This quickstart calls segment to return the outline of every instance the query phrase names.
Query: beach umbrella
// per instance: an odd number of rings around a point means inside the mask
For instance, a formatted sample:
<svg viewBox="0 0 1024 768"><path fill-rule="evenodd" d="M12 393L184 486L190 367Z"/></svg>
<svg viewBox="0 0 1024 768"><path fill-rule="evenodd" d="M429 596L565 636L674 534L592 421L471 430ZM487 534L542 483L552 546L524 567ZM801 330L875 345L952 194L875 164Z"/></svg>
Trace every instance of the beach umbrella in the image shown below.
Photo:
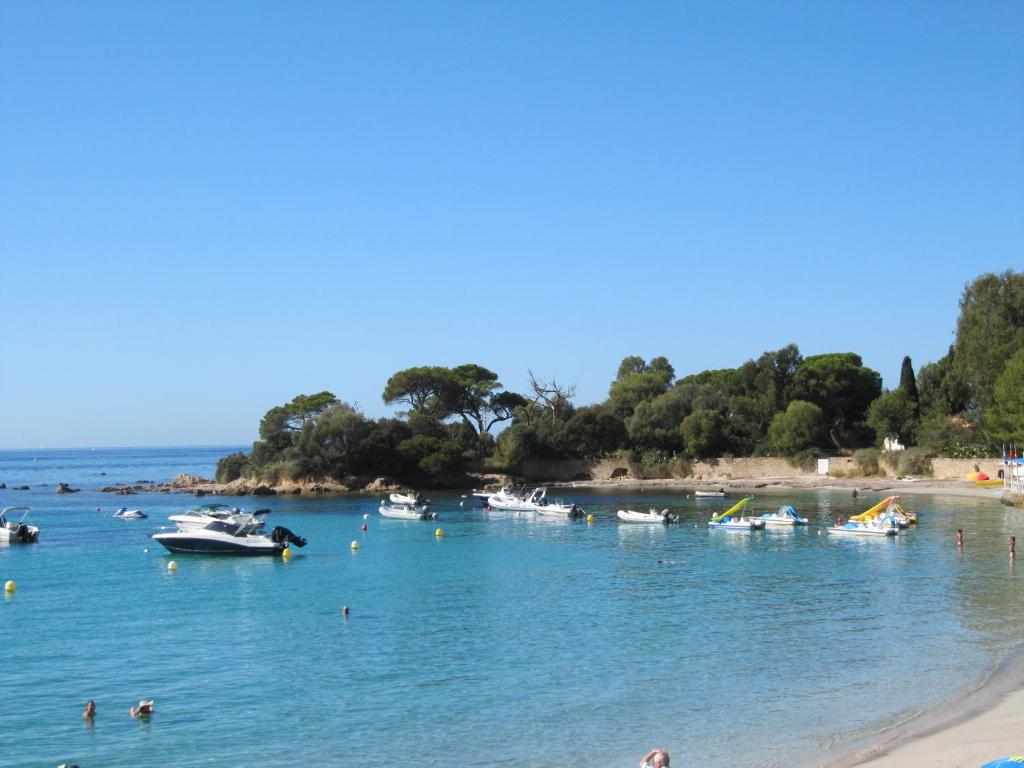
<svg viewBox="0 0 1024 768"><path fill-rule="evenodd" d="M1022 768L1024 765L1024 756L1020 755L1016 755L998 759L988 763L980 768Z"/></svg>

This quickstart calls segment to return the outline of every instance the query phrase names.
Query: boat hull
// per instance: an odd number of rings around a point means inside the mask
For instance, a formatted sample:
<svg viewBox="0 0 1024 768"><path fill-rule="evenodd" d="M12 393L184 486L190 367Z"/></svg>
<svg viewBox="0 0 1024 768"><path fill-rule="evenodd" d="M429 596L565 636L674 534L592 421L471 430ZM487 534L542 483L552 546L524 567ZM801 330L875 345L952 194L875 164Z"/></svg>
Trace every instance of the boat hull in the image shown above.
<svg viewBox="0 0 1024 768"><path fill-rule="evenodd" d="M389 519L412 520L420 521L436 519L436 514L431 512L427 509L405 509L381 506L378 510L381 516Z"/></svg>
<svg viewBox="0 0 1024 768"><path fill-rule="evenodd" d="M883 538L897 535L897 530L890 528L881 529L875 528L858 528L831 527L826 530L831 535Z"/></svg>
<svg viewBox="0 0 1024 768"><path fill-rule="evenodd" d="M274 542L267 537L261 536L257 537L213 536L209 535L199 536L189 532L176 532L170 533L154 534L152 538L157 541L169 551L176 554L236 555L247 556L263 556L280 554L285 545Z"/></svg>
<svg viewBox="0 0 1024 768"><path fill-rule="evenodd" d="M665 521L664 516L659 513L643 513L630 510L619 510L615 513L617 517L621 522L647 524L664 524Z"/></svg>

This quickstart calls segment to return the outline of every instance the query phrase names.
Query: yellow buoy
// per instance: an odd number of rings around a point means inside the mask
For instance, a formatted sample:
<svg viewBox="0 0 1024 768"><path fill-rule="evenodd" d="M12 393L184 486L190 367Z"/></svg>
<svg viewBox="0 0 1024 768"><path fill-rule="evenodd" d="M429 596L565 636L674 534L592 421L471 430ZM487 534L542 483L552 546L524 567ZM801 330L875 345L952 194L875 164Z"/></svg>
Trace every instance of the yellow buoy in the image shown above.
<svg viewBox="0 0 1024 768"><path fill-rule="evenodd" d="M444 537L445 535L443 528L439 527L435 529L435 537L440 538Z"/></svg>
<svg viewBox="0 0 1024 768"><path fill-rule="evenodd" d="M7 580L4 585L4 590L5 594L14 594L17 586L15 580Z"/></svg>
<svg viewBox="0 0 1024 768"><path fill-rule="evenodd" d="M281 556L284 561L288 561L291 559L292 555L291 549L287 547L282 550Z"/></svg>
<svg viewBox="0 0 1024 768"><path fill-rule="evenodd" d="M586 519L587 524L593 524L594 520L594 518L593 514L587 514Z"/></svg>
<svg viewBox="0 0 1024 768"><path fill-rule="evenodd" d="M177 570L177 562L172 560L168 562L167 566L167 570L171 572L173 572Z"/></svg>
<svg viewBox="0 0 1024 768"><path fill-rule="evenodd" d="M352 551L356 551L359 550L360 546L359 542L355 540L354 539L351 543L350 547Z"/></svg>

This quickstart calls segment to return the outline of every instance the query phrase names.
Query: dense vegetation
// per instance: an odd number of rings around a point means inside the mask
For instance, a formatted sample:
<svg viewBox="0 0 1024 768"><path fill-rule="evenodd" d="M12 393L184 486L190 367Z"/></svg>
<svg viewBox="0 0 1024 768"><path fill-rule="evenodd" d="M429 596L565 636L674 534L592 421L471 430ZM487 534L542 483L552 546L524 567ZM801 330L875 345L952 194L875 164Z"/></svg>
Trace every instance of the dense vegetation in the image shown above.
<svg viewBox="0 0 1024 768"><path fill-rule="evenodd" d="M726 456L784 455L796 461L853 450L864 472L878 472L879 447L887 437L917 448L900 459L910 469L931 455L970 457L997 454L1004 442L1024 443L1024 275L1010 272L982 276L964 288L955 341L943 358L915 372L910 358L904 357L898 388L883 391L880 375L851 352L803 356L794 343L733 368L705 371L678 378L668 358L626 357L619 366L604 402L582 406L574 404L574 389L530 375L530 390L522 395L504 389L497 374L478 365L412 367L393 374L382 391L383 402L404 408L398 418L371 419L327 391L298 397L266 412L251 453L226 456L218 466L218 481L254 476L270 483L284 477L330 479L356 484L381 475L425 486L459 485L469 472L485 470L520 471L528 461L590 459L622 451L647 475L678 471L690 460Z"/></svg>

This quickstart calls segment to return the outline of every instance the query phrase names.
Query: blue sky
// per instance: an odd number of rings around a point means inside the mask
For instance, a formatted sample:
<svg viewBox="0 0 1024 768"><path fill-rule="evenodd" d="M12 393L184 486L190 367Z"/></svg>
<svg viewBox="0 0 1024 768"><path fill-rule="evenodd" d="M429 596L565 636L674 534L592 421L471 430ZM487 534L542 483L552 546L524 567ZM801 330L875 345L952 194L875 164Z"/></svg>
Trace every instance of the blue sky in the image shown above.
<svg viewBox="0 0 1024 768"><path fill-rule="evenodd" d="M731 365L793 341L806 353L857 351L892 384L905 353L918 365L941 356L952 339L960 291L972 276L1024 265L1024 6L1020 3L435 3L400 3L7 3L0 6L0 295L4 308L0 369L0 448L233 443L253 439L261 413L298 393L328 388L375 416L386 412L379 395L390 372L412 365L477 362L496 370L510 388L524 389L528 370L577 386L579 402L601 400L622 356L666 354L680 374Z"/></svg>

